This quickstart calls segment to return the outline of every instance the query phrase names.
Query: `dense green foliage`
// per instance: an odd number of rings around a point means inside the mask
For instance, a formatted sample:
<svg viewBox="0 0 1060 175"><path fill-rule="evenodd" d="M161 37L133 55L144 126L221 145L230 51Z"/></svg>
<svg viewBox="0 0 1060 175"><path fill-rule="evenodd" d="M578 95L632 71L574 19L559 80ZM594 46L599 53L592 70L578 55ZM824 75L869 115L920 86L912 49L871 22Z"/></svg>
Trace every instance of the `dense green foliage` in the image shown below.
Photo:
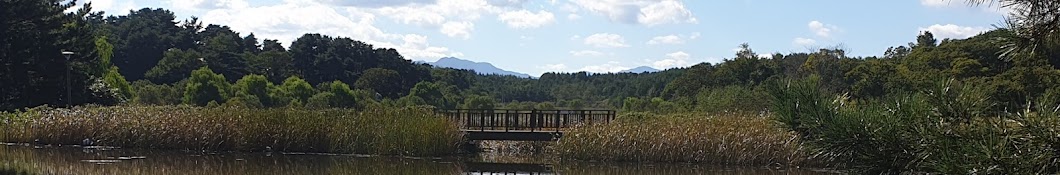
<svg viewBox="0 0 1060 175"><path fill-rule="evenodd" d="M431 67L406 60L396 49L378 48L354 39L313 34L302 35L285 48L275 40L259 40L252 34L243 35L223 25L203 25L195 18L177 22L173 13L164 9L139 9L126 15L104 17L102 13L92 13L90 4L73 10L73 2L0 0L0 110L7 111L43 105L114 104L124 102L157 105L182 104L247 108L350 108L364 110L424 105L439 108L571 109L596 108L620 109L625 112L682 113L721 113L735 111L776 113L775 119L844 166L878 172L915 171L956 173L1055 173L1059 140L1053 131L1058 127L1055 103L1060 101L1060 36L1056 21L1058 3L1050 1L1004 0L1001 5L1015 7L1008 26L965 39L937 39L928 31L912 38L909 44L885 49L882 56L850 57L841 49L828 48L802 53L760 55L743 43L732 59L651 73L546 73L537 78L477 74L473 71ZM60 51L73 51L71 56Z"/></svg>
<svg viewBox="0 0 1060 175"><path fill-rule="evenodd" d="M798 133L816 150L813 154L826 155L835 165L866 173L940 172L948 174L1029 174L1052 173L1060 170L1056 160L1060 158L1056 143L1058 114L1055 99L1038 102L1036 107L1013 114L1000 114L990 112L987 89L981 86L960 83L952 80L939 82L925 92L893 96L879 100L857 101L827 92L818 87L820 81L814 77L806 80L769 84L769 93L774 97L773 108L776 113L776 119Z"/></svg>
<svg viewBox="0 0 1060 175"><path fill-rule="evenodd" d="M236 102L260 107L305 106L313 95L318 103L333 107L355 107L373 103L392 105L429 105L441 108L459 108L472 97L486 97L503 106L624 109L631 111L692 111L763 110L766 101L762 85L766 81L806 77L816 75L825 91L848 95L855 100L883 98L890 95L921 91L939 80L949 79L986 86L991 110L995 112L1021 108L1060 82L1058 40L1045 37L1024 55L1006 50L998 40L1024 34L1002 28L969 39L937 41L931 33L923 33L908 45L889 48L880 57L849 57L841 49L823 49L809 53L773 54L765 58L754 52L748 44L742 44L735 56L720 63L706 63L652 73L545 73L539 78L522 78L510 76L480 75L472 71L431 67L406 60L394 49L380 48L348 38L305 33L285 49L275 40L260 40L252 34L243 35L223 25L203 24L196 18L178 21L173 13L164 9L139 9L126 15L104 17L102 13L89 13L91 5L70 13L63 13L71 5L58 2L3 1L24 8L28 12L8 15L13 20L29 20L35 23L19 23L5 31L3 61L12 63L3 70L3 98L0 109L9 110L46 104L115 103L123 100L151 104L174 104L168 100L159 100L160 94L177 90L187 95L200 95L183 102L202 106L213 100L221 105L234 97ZM223 89L224 84L216 81L205 84L191 73L203 67L224 77L224 83L235 84L245 75L261 75L276 86L256 89L253 93L241 93L239 88ZM71 84L65 84L66 75L42 69L67 66L72 69ZM77 52L68 65L59 53L50 51L64 49ZM350 92L329 87L335 80L346 84ZM127 81L147 80L157 85L128 85ZM49 31L62 34L44 36L26 31ZM284 81L293 77L301 78L305 84ZM67 88L72 90L73 97L62 96ZM998 53L1010 53L1002 60ZM254 77L259 84L262 77Z"/></svg>
<svg viewBox="0 0 1060 175"><path fill-rule="evenodd" d="M205 105L212 101L221 104L231 101L240 105L271 107L287 106L291 104L306 105L314 95L317 102L333 107L351 107L373 103L396 105L428 105L444 108L459 108L473 95L479 101L489 98L499 103L549 103L542 107L573 104L580 108L617 108L625 97L656 97L670 80L680 75L683 69L668 70L661 73L634 74L549 73L537 79L477 74L473 71L438 68L423 64L415 64L405 59L394 49L378 48L349 38L307 34L297 39L286 49L275 40L259 40L252 34L243 35L223 25L202 24L196 17L178 22L173 12L163 9L143 9L131 11L128 15L106 17L101 13L88 13L92 6L86 6L75 13L62 13L72 5L49 2L10 1L5 7L22 6L40 8L35 10L18 10L63 17L40 19L41 25L26 26L25 30L8 30L5 36L16 37L5 40L26 48L59 47L78 52L69 67L73 68L72 85L63 84L65 76L51 71L22 70L26 68L65 67L58 52L45 54L44 50L62 50L56 49L31 50L11 48L9 53L31 54L31 56L4 56L5 61L34 66L13 66L4 70L5 94L0 109L9 110L46 104L114 103L124 100L145 104L185 104ZM255 93L241 92L241 87L229 88L216 77L224 77L224 83L239 85L236 81L247 75L261 75L277 87L258 88ZM21 36L34 36L26 31L50 31L64 34L22 40ZM329 87L334 80L347 84L356 95ZM10 15L13 20L36 20L33 15ZM299 83L288 85L286 79L299 77L312 88ZM66 86L75 90L71 99L61 95ZM173 91L180 91L182 100L175 102L170 99ZM205 67L213 74L192 73Z"/></svg>
<svg viewBox="0 0 1060 175"><path fill-rule="evenodd" d="M190 104L204 106L210 102L221 103L225 102L231 95L230 92L231 85L226 81L224 76L216 74L208 68L204 67L203 68L193 71L192 76L186 86L184 93L184 102Z"/></svg>
<svg viewBox="0 0 1060 175"><path fill-rule="evenodd" d="M97 53L97 38L93 34L92 20L99 16L95 13L90 13L92 7L84 6L80 9L71 9L70 13L63 12L74 6L74 2L66 2L59 0L25 1L3 0L0 5L0 68L0 111L45 104L61 105L88 103L113 103L117 101L112 92L105 92L111 89L101 79L109 66ZM62 51L71 51L75 53L64 58Z"/></svg>

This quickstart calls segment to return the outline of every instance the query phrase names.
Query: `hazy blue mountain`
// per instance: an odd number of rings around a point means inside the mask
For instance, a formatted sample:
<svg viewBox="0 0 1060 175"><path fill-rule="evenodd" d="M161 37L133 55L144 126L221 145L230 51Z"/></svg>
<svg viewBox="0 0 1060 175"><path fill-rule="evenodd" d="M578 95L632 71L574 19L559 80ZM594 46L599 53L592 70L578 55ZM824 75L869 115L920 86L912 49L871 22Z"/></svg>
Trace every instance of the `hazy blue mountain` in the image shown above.
<svg viewBox="0 0 1060 175"><path fill-rule="evenodd" d="M453 57L444 57L435 62L428 62L428 64L439 67L474 70L476 72L480 74L488 74L507 75L511 75L519 77L524 77L528 78L532 76L527 74L504 70L496 67L489 63L483 62L477 62L466 60L461 59Z"/></svg>
<svg viewBox="0 0 1060 175"><path fill-rule="evenodd" d="M657 72L661 70L659 70L651 67L645 66L642 66L622 71L618 72L620 73L634 73Z"/></svg>

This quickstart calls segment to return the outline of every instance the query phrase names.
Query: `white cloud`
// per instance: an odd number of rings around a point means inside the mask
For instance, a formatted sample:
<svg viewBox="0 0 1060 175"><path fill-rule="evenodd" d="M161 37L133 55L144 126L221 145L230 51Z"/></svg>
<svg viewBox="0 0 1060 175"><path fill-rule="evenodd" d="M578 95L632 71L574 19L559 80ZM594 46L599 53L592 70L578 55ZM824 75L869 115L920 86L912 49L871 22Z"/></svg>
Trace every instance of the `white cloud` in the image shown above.
<svg viewBox="0 0 1060 175"><path fill-rule="evenodd" d="M183 10L192 10L196 11L201 10L228 9L240 9L249 7L249 4L244 0L172 0L168 2L175 8Z"/></svg>
<svg viewBox="0 0 1060 175"><path fill-rule="evenodd" d="M567 19L572 21L575 20L580 19L581 17L580 15L572 13L571 15L570 13L567 17Z"/></svg>
<svg viewBox="0 0 1060 175"><path fill-rule="evenodd" d="M374 12L386 17L402 22L406 24L411 24L423 26L435 26L440 25L448 21L474 21L481 17L483 14L500 12L500 8L489 4L484 0L438 0L437 3L424 5L411 5L405 6L383 7L375 9Z"/></svg>
<svg viewBox="0 0 1060 175"><path fill-rule="evenodd" d="M807 38L797 37L799 38L795 38L792 42L793 45L800 46L809 46L815 44L816 42L815 40Z"/></svg>
<svg viewBox="0 0 1060 175"><path fill-rule="evenodd" d="M529 0L487 0L487 2L491 5L505 7L511 7L516 8L520 7Z"/></svg>
<svg viewBox="0 0 1060 175"><path fill-rule="evenodd" d="M693 32L689 37L689 39L698 39L701 35L701 33L699 32Z"/></svg>
<svg viewBox="0 0 1060 175"><path fill-rule="evenodd" d="M686 53L682 51L666 54L667 58L653 62L651 67L662 70L677 67L684 67L691 66L693 62L689 61L690 54Z"/></svg>
<svg viewBox="0 0 1060 175"><path fill-rule="evenodd" d="M92 11L96 12L103 11L105 12L105 15L124 15L128 14L132 10L137 10L137 5L131 0L88 0L86 1L79 1L75 6L71 8L66 10L66 12L74 12L82 7L86 3L92 3Z"/></svg>
<svg viewBox="0 0 1060 175"><path fill-rule="evenodd" d="M463 21L465 22L447 22L440 27L440 32L450 37L459 38L465 39L465 40L470 38L471 32L474 28L474 23Z"/></svg>
<svg viewBox="0 0 1060 175"><path fill-rule="evenodd" d="M588 50L581 50L577 51L570 51L570 54L574 56L581 57L592 56L592 57L605 55L604 54L604 53L598 51Z"/></svg>
<svg viewBox="0 0 1060 175"><path fill-rule="evenodd" d="M470 35L475 21L485 14L494 14L502 12L502 8L496 5L504 6L522 3L521 1L473 0L437 0L433 3L406 3L402 6L387 6L369 9L371 12L404 24L414 25L430 29L437 29L448 36L467 39Z"/></svg>
<svg viewBox="0 0 1060 175"><path fill-rule="evenodd" d="M627 43L626 45L624 38L620 35L608 33L597 33L584 38L584 44L596 47L603 48L629 47L630 47Z"/></svg>
<svg viewBox="0 0 1060 175"><path fill-rule="evenodd" d="M574 41L577 40L581 39L581 36L579 35L574 35L570 37L570 40Z"/></svg>
<svg viewBox="0 0 1060 175"><path fill-rule="evenodd" d="M808 28L812 31L818 36L825 38L829 38L832 36L832 32L839 29L838 28L837 26L825 24L821 22L815 20L808 23Z"/></svg>
<svg viewBox="0 0 1060 175"><path fill-rule="evenodd" d="M937 38L965 39L966 38L977 35L990 30L989 28L983 27L974 27L960 26L953 24L939 25L941 24L935 24L926 28L922 27L917 30L920 31L929 31Z"/></svg>
<svg viewBox="0 0 1060 175"><path fill-rule="evenodd" d="M553 14L547 11L541 10L536 13L531 12L524 9L525 10L511 11L502 13L498 17L499 20L507 24L510 28L523 29L537 28L555 22L555 18Z"/></svg>
<svg viewBox="0 0 1060 175"><path fill-rule="evenodd" d="M598 65L594 65L586 66L577 70L577 71L581 71L597 73L603 73L618 72L629 69L629 67L619 65L618 66L619 62L612 61L605 64Z"/></svg>
<svg viewBox="0 0 1060 175"><path fill-rule="evenodd" d="M414 34L404 34L388 33L374 26L376 15L368 11L355 8L347 8L343 11L338 10L332 5L308 1L285 1L284 3L275 5L240 8L227 7L208 11L201 19L204 23L219 24L224 24L244 34L253 33L260 38L276 39L287 45L298 37L305 33L318 33L326 35L347 37L371 44L378 47L398 49L404 57L410 59L434 59L447 56L461 56L461 53L452 51L445 47L430 46L427 37Z"/></svg>
<svg viewBox="0 0 1060 175"><path fill-rule="evenodd" d="M662 1L662 2L651 4L640 9L640 16L638 16L638 22L645 25L651 26L670 23L697 23L696 19L689 10L688 11L680 1Z"/></svg>
<svg viewBox="0 0 1060 175"><path fill-rule="evenodd" d="M762 54L761 54L756 55L760 58L772 58L773 56L773 54L764 53Z"/></svg>
<svg viewBox="0 0 1060 175"><path fill-rule="evenodd" d="M408 7L399 7L395 8L384 8L378 10L382 15L404 24L410 24L419 26L423 27L436 26L445 23L446 17L442 15L444 14L427 11L421 11Z"/></svg>
<svg viewBox="0 0 1060 175"><path fill-rule="evenodd" d="M640 24L650 26L673 23L696 23L697 21L692 12L685 8L681 1L673 0L573 0L572 3L590 12L608 17L612 21L630 24Z"/></svg>
<svg viewBox="0 0 1060 175"><path fill-rule="evenodd" d="M403 6L421 4L429 4L434 3L438 0L316 0L316 1L327 4L346 6L365 7L378 7L399 6Z"/></svg>
<svg viewBox="0 0 1060 175"><path fill-rule="evenodd" d="M568 68L567 67L565 64L559 63L561 64L547 64L543 66L540 66L537 68L545 70L545 72L559 72L564 70Z"/></svg>
<svg viewBox="0 0 1060 175"><path fill-rule="evenodd" d="M648 41L647 44L651 45L668 44L681 44L685 43L684 39L675 35L668 35L664 36L657 36Z"/></svg>

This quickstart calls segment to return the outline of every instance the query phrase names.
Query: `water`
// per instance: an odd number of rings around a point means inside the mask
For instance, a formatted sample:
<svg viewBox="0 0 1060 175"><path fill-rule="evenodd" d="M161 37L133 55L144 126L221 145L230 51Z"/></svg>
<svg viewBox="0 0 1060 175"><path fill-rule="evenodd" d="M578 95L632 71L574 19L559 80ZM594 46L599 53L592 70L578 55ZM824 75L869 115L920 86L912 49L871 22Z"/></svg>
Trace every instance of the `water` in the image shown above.
<svg viewBox="0 0 1060 175"><path fill-rule="evenodd" d="M85 149L78 147L41 147L10 145L0 145L0 174L10 173L14 170L30 171L42 174L189 174L212 175L273 174L547 174L727 174L821 174L821 172L805 170L773 170L762 167L713 166L689 164L654 164L608 163L572 161L551 161L556 159L534 156L516 156L490 153L466 156L435 158L351 155L258 153L197 153L193 152L97 148Z"/></svg>

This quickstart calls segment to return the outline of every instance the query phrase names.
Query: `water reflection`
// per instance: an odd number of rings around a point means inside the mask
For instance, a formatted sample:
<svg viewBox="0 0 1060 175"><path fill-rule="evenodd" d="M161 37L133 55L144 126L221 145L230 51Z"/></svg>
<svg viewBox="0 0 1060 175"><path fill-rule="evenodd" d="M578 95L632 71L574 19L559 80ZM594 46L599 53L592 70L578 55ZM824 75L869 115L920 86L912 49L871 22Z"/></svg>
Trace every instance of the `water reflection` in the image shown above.
<svg viewBox="0 0 1060 175"><path fill-rule="evenodd" d="M264 153L197 153L178 151L139 150L121 149L85 149L74 147L50 147L6 146L0 145L0 173L26 171L37 174L172 174L232 175L253 174L534 174L715 174L815 174L810 171L786 171L749 167L709 167L686 164L626 164L577 162L548 162L553 159L533 156L509 159L497 158L501 156L487 154L465 157L437 158L409 158L378 156Z"/></svg>

